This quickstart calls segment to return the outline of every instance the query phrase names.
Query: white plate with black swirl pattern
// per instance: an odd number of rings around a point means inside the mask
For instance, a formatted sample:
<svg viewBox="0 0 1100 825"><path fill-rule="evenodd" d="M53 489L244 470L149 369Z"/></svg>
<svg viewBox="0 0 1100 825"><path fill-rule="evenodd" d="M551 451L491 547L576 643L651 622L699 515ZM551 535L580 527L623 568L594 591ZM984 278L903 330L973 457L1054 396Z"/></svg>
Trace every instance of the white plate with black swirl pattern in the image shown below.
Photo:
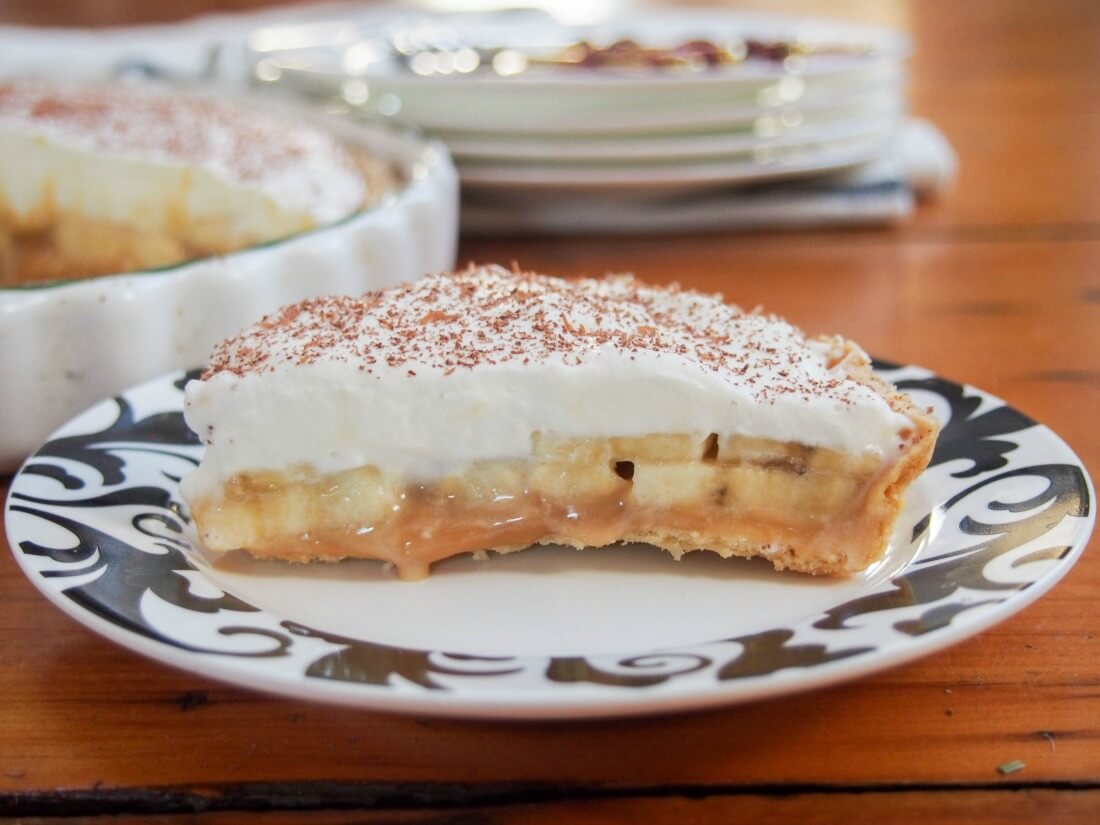
<svg viewBox="0 0 1100 825"><path fill-rule="evenodd" d="M1079 460L1056 434L980 390L955 384L916 368L879 365L880 372L936 411L945 425L931 465L913 486L883 562L845 581L776 573L765 563L691 554L678 563L653 547L634 545L584 552L549 546L479 562L465 556L440 563L426 582L402 583L376 561L307 566L203 556L177 494L178 480L197 463L202 450L182 420L182 373L156 380L92 408L58 431L13 478L6 513L8 541L27 576L51 602L97 633L162 663L252 689L367 708L440 716L555 718L660 713L752 700L833 684L916 658L966 638L1017 612L1053 586L1080 557L1093 527L1093 486Z"/></svg>

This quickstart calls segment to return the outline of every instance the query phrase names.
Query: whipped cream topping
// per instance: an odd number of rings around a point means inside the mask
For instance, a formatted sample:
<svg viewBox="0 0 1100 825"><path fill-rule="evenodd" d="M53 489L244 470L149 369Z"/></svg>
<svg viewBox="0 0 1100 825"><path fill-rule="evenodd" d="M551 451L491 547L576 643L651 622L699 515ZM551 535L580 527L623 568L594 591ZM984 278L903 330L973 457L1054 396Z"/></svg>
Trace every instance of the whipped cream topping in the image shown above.
<svg viewBox="0 0 1100 825"><path fill-rule="evenodd" d="M201 495L240 472L310 467L322 474L369 464L411 479L432 479L479 461L531 457L533 431L575 438L644 435L654 433L739 434L884 455L894 454L913 426L876 391L849 376L852 367L866 365L866 355L840 338L811 340L782 319L723 303L721 296L644 285L629 276L569 281L488 266L436 277L358 298L318 298L287 307L217 347L203 379L186 387L186 420L208 446L201 468L187 480L185 495Z"/></svg>
<svg viewBox="0 0 1100 825"><path fill-rule="evenodd" d="M353 213L368 197L367 185L352 156L338 141L318 129L219 101L145 88L92 86L52 81L23 80L0 83L0 134L6 132L46 141L65 149L171 166L206 170L231 183L261 192L288 210L309 213L315 223L332 222Z"/></svg>

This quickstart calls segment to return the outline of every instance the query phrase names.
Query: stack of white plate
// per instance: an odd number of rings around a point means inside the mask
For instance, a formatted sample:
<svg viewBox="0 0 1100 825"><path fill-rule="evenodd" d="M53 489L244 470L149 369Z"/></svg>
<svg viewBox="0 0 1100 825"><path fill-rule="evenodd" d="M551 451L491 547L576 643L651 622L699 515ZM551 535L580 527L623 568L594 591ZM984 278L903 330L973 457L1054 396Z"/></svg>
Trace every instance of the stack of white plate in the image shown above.
<svg viewBox="0 0 1100 825"><path fill-rule="evenodd" d="M367 114L402 119L445 141L456 160L467 201L482 209L506 196L515 205L548 198L561 203L590 196L648 198L775 180L819 176L858 166L885 154L904 118L905 39L894 32L835 22L731 12L678 9L640 12L593 26L563 26L545 15L520 12L470 15L384 14L359 19L353 27L339 24L260 30L252 39L258 81L289 84L339 78L337 88L345 103ZM590 58L572 63L585 47Z"/></svg>

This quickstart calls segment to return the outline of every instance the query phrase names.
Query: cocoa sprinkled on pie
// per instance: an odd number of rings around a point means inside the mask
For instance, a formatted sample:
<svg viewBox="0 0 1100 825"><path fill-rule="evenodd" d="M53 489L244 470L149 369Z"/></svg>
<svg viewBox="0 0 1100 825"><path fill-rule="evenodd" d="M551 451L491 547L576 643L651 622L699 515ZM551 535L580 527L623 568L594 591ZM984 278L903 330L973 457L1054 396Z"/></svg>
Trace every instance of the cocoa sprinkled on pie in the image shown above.
<svg viewBox="0 0 1100 825"><path fill-rule="evenodd" d="M298 199L303 206L332 199L334 186L343 194L351 186L360 202L368 195L355 160L334 140L319 131L221 101L122 86L93 86L48 82L21 81L0 84L0 120L13 128L22 126L67 144L78 144L98 153L142 157L213 170L225 177Z"/></svg>
<svg viewBox="0 0 1100 825"><path fill-rule="evenodd" d="M841 377L840 360L865 360L865 355L832 339L808 342L800 331L777 317L723 303L721 297L672 287L647 286L628 274L596 279L565 280L487 265L448 275L429 276L415 283L354 298L330 297L308 300L281 310L218 347L204 378L223 372L244 376L292 365L351 363L370 375L395 369L411 380L434 372L446 376L457 370L547 362L576 366L609 347L632 357L640 353L695 363L724 379L747 387L756 399L766 402L779 395L830 398L846 406L861 387Z"/></svg>

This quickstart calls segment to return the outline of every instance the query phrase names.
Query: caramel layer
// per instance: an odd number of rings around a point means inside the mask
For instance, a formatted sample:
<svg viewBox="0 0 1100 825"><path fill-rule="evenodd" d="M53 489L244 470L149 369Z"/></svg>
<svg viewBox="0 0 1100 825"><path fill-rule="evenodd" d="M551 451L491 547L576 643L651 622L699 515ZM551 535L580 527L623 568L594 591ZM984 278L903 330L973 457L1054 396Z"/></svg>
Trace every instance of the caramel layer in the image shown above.
<svg viewBox="0 0 1100 825"><path fill-rule="evenodd" d="M320 478L307 474L238 476L225 486L219 499L196 502L194 516L204 543L213 550L245 549L256 557L298 561L370 558L393 563L402 579L424 578L433 562L458 554L489 549L505 553L539 543L561 543L578 547L601 546L621 541L645 541L663 547L677 557L694 549L710 549L724 556L765 556L779 568L837 575L864 568L879 557L900 507L903 488L927 463L927 449L915 449L896 464L760 440L716 442L711 438L661 436L648 439L555 442L536 438L535 461L486 462L461 475L426 484L404 487L370 466Z"/></svg>

